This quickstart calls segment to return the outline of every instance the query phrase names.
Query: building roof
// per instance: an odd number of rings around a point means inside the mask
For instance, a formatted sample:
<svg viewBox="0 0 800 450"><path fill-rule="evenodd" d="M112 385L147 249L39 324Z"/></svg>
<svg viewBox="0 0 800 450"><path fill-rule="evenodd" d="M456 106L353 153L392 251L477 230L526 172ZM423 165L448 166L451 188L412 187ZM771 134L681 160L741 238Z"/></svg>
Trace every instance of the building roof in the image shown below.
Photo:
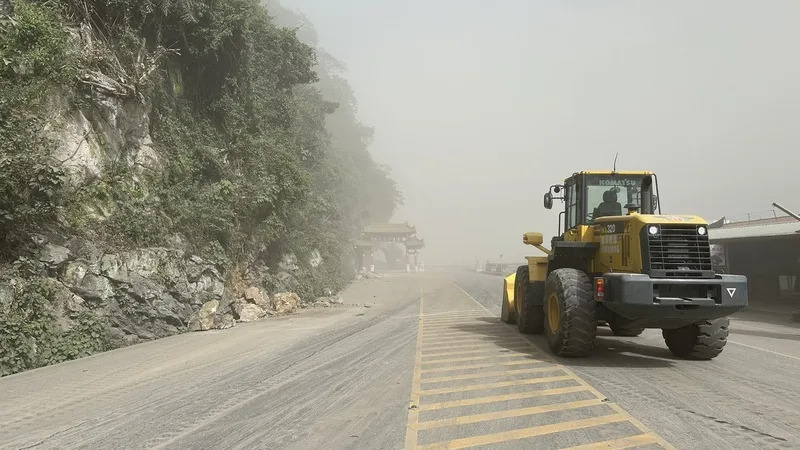
<svg viewBox="0 0 800 450"><path fill-rule="evenodd" d="M364 234L378 234L401 235L410 235L416 233L415 227L410 225L407 223L400 224L396 223L384 223L380 224L373 224L365 226L363 230Z"/></svg>
<svg viewBox="0 0 800 450"><path fill-rule="evenodd" d="M781 217L776 219L763 219L745 222L738 222L726 224L719 228L709 228L709 241L714 242L741 239L746 239L787 236L795 235L800 237L800 222L790 217L791 221L785 220Z"/></svg>
<svg viewBox="0 0 800 450"><path fill-rule="evenodd" d="M410 249L420 249L424 247L425 243L424 244L424 239L420 239L414 236L414 237L409 238L405 243L406 247Z"/></svg>

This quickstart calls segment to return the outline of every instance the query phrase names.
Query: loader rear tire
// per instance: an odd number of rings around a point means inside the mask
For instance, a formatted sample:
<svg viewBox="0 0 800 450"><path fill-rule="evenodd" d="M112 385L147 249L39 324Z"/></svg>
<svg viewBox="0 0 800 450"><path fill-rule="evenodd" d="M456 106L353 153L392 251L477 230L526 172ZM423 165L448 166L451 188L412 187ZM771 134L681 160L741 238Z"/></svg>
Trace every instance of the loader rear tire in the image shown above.
<svg viewBox="0 0 800 450"><path fill-rule="evenodd" d="M711 360L720 354L726 344L729 331L729 318L721 318L723 319L707 320L676 329L662 329L662 334L669 349L675 356L698 360Z"/></svg>
<svg viewBox="0 0 800 450"><path fill-rule="evenodd" d="M518 329L521 333L530 334L542 334L544 327L544 314L541 304L536 305L535 299L543 297L544 283L540 282L529 282L529 270L528 266L521 266L517 272L515 286L515 309L516 321Z"/></svg>
<svg viewBox="0 0 800 450"><path fill-rule="evenodd" d="M550 348L557 356L572 357L584 357L590 354L593 349L597 328L597 306L593 296L591 281L585 273L579 270L567 268L553 270L548 277L545 288L544 309L546 318L545 323L545 331Z"/></svg>

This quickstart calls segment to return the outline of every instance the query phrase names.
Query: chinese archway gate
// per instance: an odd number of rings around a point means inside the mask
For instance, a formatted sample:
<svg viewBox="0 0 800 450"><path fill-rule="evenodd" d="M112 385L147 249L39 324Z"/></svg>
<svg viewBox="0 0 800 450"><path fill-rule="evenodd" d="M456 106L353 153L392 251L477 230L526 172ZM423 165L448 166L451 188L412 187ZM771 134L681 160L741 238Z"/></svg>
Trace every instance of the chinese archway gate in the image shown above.
<svg viewBox="0 0 800 450"><path fill-rule="evenodd" d="M419 254L424 245L424 240L417 237L415 227L406 223L384 223L364 226L360 239L356 241L355 246L357 268L374 272L374 255L380 248L381 244L386 243L403 244L405 251L405 272L420 272L424 270L424 266L420 260Z"/></svg>

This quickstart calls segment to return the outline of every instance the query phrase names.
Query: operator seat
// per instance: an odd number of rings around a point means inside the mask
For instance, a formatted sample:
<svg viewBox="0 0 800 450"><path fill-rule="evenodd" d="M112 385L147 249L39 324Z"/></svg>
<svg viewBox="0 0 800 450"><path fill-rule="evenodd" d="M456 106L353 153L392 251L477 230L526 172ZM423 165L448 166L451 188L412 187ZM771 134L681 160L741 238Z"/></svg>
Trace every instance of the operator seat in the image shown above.
<svg viewBox="0 0 800 450"><path fill-rule="evenodd" d="M603 193L603 202L598 205L594 210L594 214L593 215L594 219L607 216L622 216L622 205L617 200L617 193L612 190L608 190Z"/></svg>

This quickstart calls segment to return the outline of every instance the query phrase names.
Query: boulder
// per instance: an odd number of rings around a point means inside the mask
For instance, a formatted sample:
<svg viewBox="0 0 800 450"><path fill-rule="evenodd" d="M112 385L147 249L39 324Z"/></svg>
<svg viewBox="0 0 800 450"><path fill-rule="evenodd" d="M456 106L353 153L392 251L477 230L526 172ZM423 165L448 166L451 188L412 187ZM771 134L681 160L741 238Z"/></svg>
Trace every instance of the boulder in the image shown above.
<svg viewBox="0 0 800 450"><path fill-rule="evenodd" d="M71 258L71 252L65 247L47 243L40 251L37 259L43 263L50 267L57 267L61 265Z"/></svg>
<svg viewBox="0 0 800 450"><path fill-rule="evenodd" d="M249 288L245 291L245 300L250 303L256 304L257 305L269 313L272 309L272 305L268 298L265 298L261 291L258 287L253 286Z"/></svg>
<svg viewBox="0 0 800 450"><path fill-rule="evenodd" d="M271 309L275 311L278 314L287 314L292 312L299 307L301 300L297 294L292 292L284 292L273 295L270 301L271 303Z"/></svg>
<svg viewBox="0 0 800 450"><path fill-rule="evenodd" d="M258 306L254 304L250 303L245 303L239 310L238 316L239 316L238 320L241 322L253 322L263 318L266 314L265 310Z"/></svg>
<svg viewBox="0 0 800 450"><path fill-rule="evenodd" d="M220 302L216 300L212 300L205 303L189 320L188 329L191 331L206 331L212 329L215 324L215 315Z"/></svg>
<svg viewBox="0 0 800 450"><path fill-rule="evenodd" d="M236 321L232 314L217 314L214 318L213 324L213 328L220 330L231 328L235 325Z"/></svg>

